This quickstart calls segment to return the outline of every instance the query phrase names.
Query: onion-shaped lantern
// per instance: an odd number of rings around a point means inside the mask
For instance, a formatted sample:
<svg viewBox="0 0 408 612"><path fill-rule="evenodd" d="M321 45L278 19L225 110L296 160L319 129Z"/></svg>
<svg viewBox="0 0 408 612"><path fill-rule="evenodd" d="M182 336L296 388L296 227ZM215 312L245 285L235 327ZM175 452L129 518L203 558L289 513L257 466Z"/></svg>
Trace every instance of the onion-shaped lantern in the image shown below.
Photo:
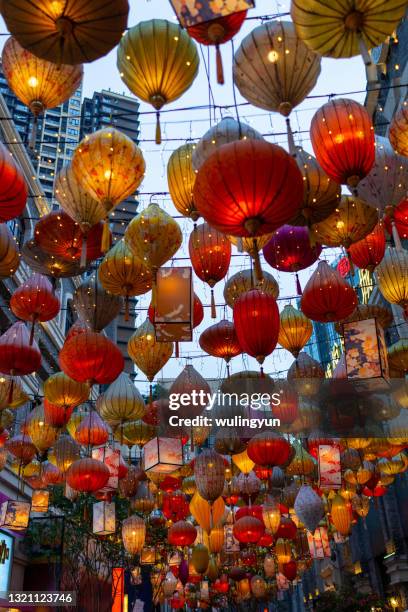
<svg viewBox="0 0 408 612"><path fill-rule="evenodd" d="M379 290L387 301L392 304L396 304L405 310L408 308L408 253L404 250L400 250L392 247L388 247L382 260L376 269L376 276Z"/></svg>
<svg viewBox="0 0 408 612"><path fill-rule="evenodd" d="M408 112L407 103L405 100L400 108L393 116L390 124L389 135L390 142L395 152L405 157L408 157L408 140L407 136L408 120Z"/></svg>
<svg viewBox="0 0 408 612"><path fill-rule="evenodd" d="M262 365L266 356L272 353L276 346L278 340L279 328L279 312L276 301L273 297L257 289L252 289L238 298L235 303L233 311L235 327L239 343L243 351L255 358Z"/></svg>
<svg viewBox="0 0 408 612"><path fill-rule="evenodd" d="M20 261L20 256L16 242L10 230L6 224L0 224L0 278L6 278L12 276L18 269ZM1 200L0 202L0 215L1 213Z"/></svg>
<svg viewBox="0 0 408 612"><path fill-rule="evenodd" d="M333 500L331 504L331 519L335 528L341 534L345 536L349 534L351 526L351 508L349 502L345 501L340 495L336 495Z"/></svg>
<svg viewBox="0 0 408 612"><path fill-rule="evenodd" d="M192 157L195 147L193 143L188 143L176 149L171 155L168 162L167 171L167 176L170 195L175 207L179 213L196 221L199 216L195 208L193 196L193 192L196 175L193 168L192 161Z"/></svg>
<svg viewBox="0 0 408 612"><path fill-rule="evenodd" d="M28 434L24 433L15 435L6 442L5 447L9 453L10 453L15 457L20 460L23 465L26 465L30 463L36 454L36 448Z"/></svg>
<svg viewBox="0 0 408 612"><path fill-rule="evenodd" d="M279 288L278 284L272 275L267 272L263 272L263 278L260 283L256 281L255 276L252 270L241 270L229 278L226 283L224 289L224 297L226 304L233 309L235 302L242 294L247 292L256 287L261 288L263 292L277 299L279 295Z"/></svg>
<svg viewBox="0 0 408 612"><path fill-rule="evenodd" d="M26 205L28 193L27 186L23 175L20 169L14 161L14 159L7 148L0 142L0 223L3 223L21 215ZM1 236L5 233L2 231Z"/></svg>
<svg viewBox="0 0 408 612"><path fill-rule="evenodd" d="M179 414L185 416L197 416L201 414L208 403L207 399L211 392L210 388L207 382L195 368L191 364L187 364L180 374L176 378L170 388L170 395L174 394L176 396L181 397L181 395L185 394L192 398L194 395L200 399L196 401L191 400L191 403L185 403L178 411ZM200 401L202 396L205 398L204 401Z"/></svg>
<svg viewBox="0 0 408 612"><path fill-rule="evenodd" d="M349 247L348 252L353 264L362 269L368 269L371 273L382 260L384 256L386 243L383 225L380 221L366 237L354 243Z"/></svg>
<svg viewBox="0 0 408 612"><path fill-rule="evenodd" d="M79 446L71 436L67 434L61 434L58 439L54 447L55 458L56 466L64 473L66 472L72 463L80 458L80 450Z"/></svg>
<svg viewBox="0 0 408 612"><path fill-rule="evenodd" d="M194 474L198 492L206 501L213 502L221 496L224 488L225 474L225 468L223 456L212 450L205 450L196 457L194 464Z"/></svg>
<svg viewBox="0 0 408 612"><path fill-rule="evenodd" d="M22 259L33 271L55 279L77 276L83 273L84 269L80 266L80 261L74 260L69 260L49 254L39 247L33 239L25 243L22 250Z"/></svg>
<svg viewBox="0 0 408 612"><path fill-rule="evenodd" d="M75 438L78 443L85 446L102 446L107 442L109 435L109 430L105 422L104 422L96 411L92 410L81 422L77 428L75 434Z"/></svg>
<svg viewBox="0 0 408 612"><path fill-rule="evenodd" d="M264 524L258 519L254 517L250 516L245 516L235 521L233 528L233 532L234 536L240 543L247 544L256 544L263 534L264 534L265 528Z"/></svg>
<svg viewBox="0 0 408 612"><path fill-rule="evenodd" d="M123 369L124 365L124 360L122 354L115 344L105 336L95 332L85 331L85 332L74 336L66 341L59 354L60 367L69 377L79 382L87 382L91 384L108 384L114 381Z"/></svg>
<svg viewBox="0 0 408 612"><path fill-rule="evenodd" d="M287 378L289 382L294 382L296 388L300 395L310 396L316 393L320 385L320 380L325 377L324 371L320 363L315 360L306 353L302 351L290 367L287 374Z"/></svg>
<svg viewBox="0 0 408 612"><path fill-rule="evenodd" d="M291 305L286 305L280 315L280 326L279 330L278 343L292 354L296 359L300 352L310 339L313 331L313 326L310 320L301 312L297 310Z"/></svg>
<svg viewBox="0 0 408 612"><path fill-rule="evenodd" d="M72 168L77 181L88 195L100 202L103 206L107 215L121 202L134 193L143 179L145 170L145 162L141 150L127 135L112 127L108 127L97 131L85 137L78 145L72 159ZM102 251L106 252L109 247L109 225L105 223L102 241Z"/></svg>
<svg viewBox="0 0 408 612"><path fill-rule="evenodd" d="M193 229L190 235L189 242L189 253L193 268L197 276L211 287L211 312L212 318L216 318L216 313L213 288L215 284L224 278L228 271L231 258L231 244L227 237L217 230L213 228L207 223L202 223Z"/></svg>
<svg viewBox="0 0 408 612"><path fill-rule="evenodd" d="M317 111L312 119L310 132L313 149L319 163L328 176L338 183L345 184L353 188L370 172L375 160L375 144L373 126L369 115L365 107L353 100L340 98L332 100L324 105Z"/></svg>
<svg viewBox="0 0 408 612"><path fill-rule="evenodd" d="M70 378L63 372L59 372L52 375L44 382L44 396L51 404L65 408L74 407L86 401L89 396L90 389L88 384L76 381Z"/></svg>
<svg viewBox="0 0 408 612"><path fill-rule="evenodd" d="M39 321L43 322L48 321L56 317L60 309L60 302L54 292L50 282L45 276L35 273L14 291L10 301L10 307L14 314L21 319L31 322L31 327L30 344L32 344L34 336L35 323Z"/></svg>
<svg viewBox="0 0 408 612"><path fill-rule="evenodd" d="M122 372L118 377L98 399L97 404L97 409L101 417L113 427L115 427L127 421L140 419L144 415L145 409L144 401L139 391L126 373Z"/></svg>
<svg viewBox="0 0 408 612"><path fill-rule="evenodd" d="M168 541L170 545L177 546L190 546L195 540L197 536L197 529L190 522L182 520L184 521L178 521L171 525L168 532Z"/></svg>
<svg viewBox="0 0 408 612"><path fill-rule="evenodd" d="M35 146L36 128L38 117L48 109L54 108L69 99L80 85L83 77L83 69L81 65L70 66L61 63L57 65L46 60L40 59L22 47L14 37L10 37L5 43L2 54L2 68L10 88L17 97L28 107L34 116L34 127L32 135L31 146Z"/></svg>
<svg viewBox="0 0 408 612"><path fill-rule="evenodd" d="M248 457L258 465L265 466L277 466L285 464L290 455L291 446L283 437L273 432L268 432L268 431L254 435L248 443L247 449Z"/></svg>
<svg viewBox="0 0 408 612"><path fill-rule="evenodd" d="M38 369L41 364L41 354L36 341L30 342L30 337L27 328L23 322L15 322L0 338L0 372L6 374L13 376L20 376L30 374ZM11 391L10 397L13 396Z"/></svg>
<svg viewBox="0 0 408 612"><path fill-rule="evenodd" d="M268 531L274 535L277 531L280 525L281 520L281 516L280 505L273 497L269 497L265 502L262 507L262 518L265 526Z"/></svg>
<svg viewBox="0 0 408 612"><path fill-rule="evenodd" d="M132 515L124 520L122 524L122 535L123 545L125 549L131 556L141 552L145 542L146 532L146 525L144 520L140 517L136 515Z"/></svg>
<svg viewBox="0 0 408 612"><path fill-rule="evenodd" d="M58 431L46 422L43 406L37 406L28 416L26 422L26 427L27 433L30 437L33 443L39 452L42 453L49 449L54 443L56 439Z"/></svg>
<svg viewBox="0 0 408 612"><path fill-rule="evenodd" d="M199 58L196 45L186 32L178 25L162 19L155 19L148 21L143 21L128 30L119 44L118 51L117 63L121 78L133 94L145 102L152 105L157 113L156 143L161 144L160 111L163 106L179 98L190 87L198 72Z"/></svg>
<svg viewBox="0 0 408 612"><path fill-rule="evenodd" d="M90 458L83 458L75 461L71 464L66 473L66 480L69 486L76 491L91 493L103 488L107 483L110 476L110 471L107 465L101 461Z"/></svg>
<svg viewBox="0 0 408 612"><path fill-rule="evenodd" d="M338 321L351 315L357 305L357 296L355 291L341 276L338 271L329 266L325 261L321 261L304 288L301 300L301 308L303 313L312 320L322 322Z"/></svg>
<svg viewBox="0 0 408 612"><path fill-rule="evenodd" d="M228 366L231 359L242 352L236 333L234 324L224 319L208 328L201 333L199 340L200 348L212 356L224 359Z"/></svg>
<svg viewBox="0 0 408 612"><path fill-rule="evenodd" d="M122 306L122 301L120 297L106 291L99 281L95 272L91 276L87 277L75 291L73 299L73 303L76 311L80 319L84 321L92 331L99 332L109 325L118 315Z"/></svg>

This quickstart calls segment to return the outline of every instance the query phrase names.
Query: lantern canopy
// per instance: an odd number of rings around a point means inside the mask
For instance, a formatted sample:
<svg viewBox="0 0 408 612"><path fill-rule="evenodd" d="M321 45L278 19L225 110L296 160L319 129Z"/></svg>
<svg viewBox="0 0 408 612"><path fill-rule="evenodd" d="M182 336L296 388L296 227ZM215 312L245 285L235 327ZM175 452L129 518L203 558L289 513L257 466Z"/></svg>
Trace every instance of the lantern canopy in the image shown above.
<svg viewBox="0 0 408 612"><path fill-rule="evenodd" d="M155 437L144 445L143 454L144 452L144 470L162 474L171 473L183 465L183 451L181 438L175 438Z"/></svg>
<svg viewBox="0 0 408 612"><path fill-rule="evenodd" d="M161 267L158 271L156 277L156 301L154 309L154 319L155 337L158 342L185 341L192 341L193 311L193 298L192 271L190 267L173 267L167 268Z"/></svg>
<svg viewBox="0 0 408 612"><path fill-rule="evenodd" d="M116 532L116 524L115 503L113 502L101 501L93 504L93 533L97 535L108 535Z"/></svg>
<svg viewBox="0 0 408 612"><path fill-rule="evenodd" d="M10 500L2 503L0 507L0 527L16 531L24 531L28 526L30 515L31 504L29 502Z"/></svg>

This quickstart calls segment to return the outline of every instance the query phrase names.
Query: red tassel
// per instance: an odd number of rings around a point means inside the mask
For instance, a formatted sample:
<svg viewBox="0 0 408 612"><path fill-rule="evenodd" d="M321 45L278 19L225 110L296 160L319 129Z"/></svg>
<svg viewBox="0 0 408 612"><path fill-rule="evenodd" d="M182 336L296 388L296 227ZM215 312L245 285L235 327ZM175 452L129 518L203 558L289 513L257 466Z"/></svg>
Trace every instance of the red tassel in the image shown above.
<svg viewBox="0 0 408 612"><path fill-rule="evenodd" d="M179 343L177 340L175 343L175 357L178 358L179 358Z"/></svg>
<svg viewBox="0 0 408 612"><path fill-rule="evenodd" d="M223 85L224 83L224 77L223 66L222 57L219 45L217 43L216 48L216 59L217 79L217 83Z"/></svg>
<svg viewBox="0 0 408 612"><path fill-rule="evenodd" d="M297 271L295 275L296 279L296 285L297 293L298 295L302 295L302 289L299 278Z"/></svg>
<svg viewBox="0 0 408 612"><path fill-rule="evenodd" d="M212 288L211 290L211 318L215 319L216 317L216 310L214 294L214 290Z"/></svg>

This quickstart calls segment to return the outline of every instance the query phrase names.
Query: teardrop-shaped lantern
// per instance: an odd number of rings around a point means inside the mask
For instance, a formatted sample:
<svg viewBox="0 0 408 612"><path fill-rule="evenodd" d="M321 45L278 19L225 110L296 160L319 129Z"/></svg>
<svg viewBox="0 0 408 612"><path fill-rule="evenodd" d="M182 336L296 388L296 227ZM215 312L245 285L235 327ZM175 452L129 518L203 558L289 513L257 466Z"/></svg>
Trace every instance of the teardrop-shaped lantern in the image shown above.
<svg viewBox="0 0 408 612"><path fill-rule="evenodd" d="M315 468L315 462L311 456L304 447L300 443L296 441L293 445L295 453L290 462L287 466L285 470L288 476L300 476L304 477L308 475L312 474Z"/></svg>
<svg viewBox="0 0 408 612"><path fill-rule="evenodd" d="M3 223L21 215L23 212L27 202L28 190L23 174L15 162L13 157L8 149L0 142L0 222Z"/></svg>
<svg viewBox="0 0 408 612"><path fill-rule="evenodd" d="M41 453L42 453L49 449L55 442L58 434L58 430L47 423L44 412L44 407L41 405L32 410L28 416L25 424L27 432L36 448Z"/></svg>
<svg viewBox="0 0 408 612"><path fill-rule="evenodd" d="M127 421L140 419L144 415L145 409L144 401L139 391L130 378L128 374L122 372L118 377L98 399L97 404L97 409L101 417L111 425L111 427L115 427Z"/></svg>
<svg viewBox="0 0 408 612"><path fill-rule="evenodd" d="M213 450L204 450L195 458L194 465L194 474L197 487L199 493L206 501L213 502L222 495L225 478L225 469L224 460L222 456Z"/></svg>
<svg viewBox="0 0 408 612"><path fill-rule="evenodd" d="M20 376L30 374L38 370L41 364L41 354L36 341L30 342L30 336L24 322L16 322L3 334L0 337L0 372L6 374L13 376Z"/></svg>
<svg viewBox="0 0 408 612"><path fill-rule="evenodd" d="M196 221L200 214L196 211L193 196L193 192L196 175L193 168L192 161L192 157L195 147L193 143L187 143L173 151L169 159L167 167L167 177L170 195L175 207L179 213Z"/></svg>
<svg viewBox="0 0 408 612"><path fill-rule="evenodd" d="M110 324L118 315L122 307L122 301L120 297L106 291L97 278L96 272L87 277L75 291L73 299L74 306L79 318L86 322L88 326L92 331L99 332Z"/></svg>
<svg viewBox="0 0 408 612"><path fill-rule="evenodd" d="M267 272L263 272L263 280L259 282L255 279L255 275L253 271L249 269L239 271L227 280L224 289L224 298L227 305L231 308L233 308L235 302L242 294L247 292L256 287L260 288L265 293L277 299L279 296L279 285L273 276Z"/></svg>
<svg viewBox="0 0 408 612"><path fill-rule="evenodd" d="M239 343L233 323L232 323L224 319L219 322L209 327L201 333L199 340L200 348L212 356L224 359L228 365L228 362L234 357L241 354L242 350Z"/></svg>
<svg viewBox="0 0 408 612"><path fill-rule="evenodd" d="M44 383L44 397L52 404L64 408L75 407L84 402L89 398L90 388L88 383L78 382L70 378L63 372L58 372L50 376Z"/></svg>
<svg viewBox="0 0 408 612"><path fill-rule="evenodd" d="M350 315L354 310L357 305L357 296L355 291L337 271L325 262L321 260L304 288L301 300L301 310L306 316L314 321L324 322L337 321L343 319Z"/></svg>
<svg viewBox="0 0 408 612"><path fill-rule="evenodd" d="M36 454L36 448L28 434L17 434L11 438L6 442L5 447L9 453L18 459L24 466L30 463Z"/></svg>
<svg viewBox="0 0 408 612"><path fill-rule="evenodd" d="M213 228L207 223L202 223L194 228L190 235L189 242L189 253L193 268L197 276L204 282L208 283L211 289L211 312L212 318L216 318L216 313L213 288L218 282L224 278L228 271L231 258L231 244L227 237L220 232Z"/></svg>
<svg viewBox="0 0 408 612"><path fill-rule="evenodd" d="M154 328L148 318L142 325L138 327L128 342L128 353L135 365L146 375L147 379L151 382L159 371L163 368L170 358L173 352L173 343L167 342L156 342Z"/></svg>
<svg viewBox="0 0 408 612"><path fill-rule="evenodd" d="M96 411L91 410L87 416L82 420L75 432L75 438L78 443L85 446L101 446L107 442L109 435L109 430L105 422L104 422Z"/></svg>
<svg viewBox="0 0 408 612"><path fill-rule="evenodd" d="M386 243L383 225L380 221L366 237L354 243L349 247L348 252L353 263L361 269L368 269L371 273L382 260L384 256Z"/></svg>
<svg viewBox="0 0 408 612"><path fill-rule="evenodd" d="M180 374L176 377L169 391L170 395L180 397L184 394L190 398L190 402L185 402L178 410L178 415L185 417L191 417L200 415L208 403L208 399L211 394L211 390L207 382L195 368L191 364L187 364ZM197 401L192 398L199 398ZM204 400L200 399L204 396Z"/></svg>
<svg viewBox="0 0 408 612"><path fill-rule="evenodd" d="M320 363L304 352L301 352L290 367L287 374L287 378L289 382L293 382L299 394L307 396L315 395L320 387L320 381L325 378L324 371Z"/></svg>
<svg viewBox="0 0 408 612"><path fill-rule="evenodd" d="M397 249L393 247L388 247L381 262L377 267L375 272L379 289L386 300L392 304L396 304L405 310L408 308L408 255L407 251Z"/></svg>
<svg viewBox="0 0 408 612"><path fill-rule="evenodd" d="M75 176L71 166L70 165L61 169L56 178L55 183L55 196L61 207L79 226L84 235L94 226L105 218L106 214L105 208L100 201L92 198L80 185Z"/></svg>
<svg viewBox="0 0 408 612"><path fill-rule="evenodd" d="M6 224L0 224L0 278L6 278L12 276L18 269L20 262L20 256L16 242L10 230ZM1 194L0 196L0 216L1 214Z"/></svg>
<svg viewBox="0 0 408 612"><path fill-rule="evenodd" d="M278 339L278 343L290 352L296 359L300 352L310 339L313 331L313 326L310 320L301 312L290 305L286 305L280 315L280 326Z"/></svg>
<svg viewBox="0 0 408 612"><path fill-rule="evenodd" d="M373 126L368 112L364 106L353 100L344 98L340 98L329 101L319 109L312 118L310 134L314 152L319 163L328 176L338 183L345 184L353 188L370 172L375 160L375 143Z"/></svg>
<svg viewBox="0 0 408 612"><path fill-rule="evenodd" d="M145 102L152 105L157 113L156 144L161 144L161 134L159 118L159 113L163 106L179 98L190 87L198 72L199 58L196 45L186 32L177 24L161 19L154 19L147 21L143 21L128 30L122 38L118 48L117 63L121 78L133 94Z"/></svg>
<svg viewBox="0 0 408 612"><path fill-rule="evenodd" d="M336 495L332 501L331 506L331 519L334 526L339 533L345 536L349 534L351 526L351 508L349 502L345 501L340 495Z"/></svg>

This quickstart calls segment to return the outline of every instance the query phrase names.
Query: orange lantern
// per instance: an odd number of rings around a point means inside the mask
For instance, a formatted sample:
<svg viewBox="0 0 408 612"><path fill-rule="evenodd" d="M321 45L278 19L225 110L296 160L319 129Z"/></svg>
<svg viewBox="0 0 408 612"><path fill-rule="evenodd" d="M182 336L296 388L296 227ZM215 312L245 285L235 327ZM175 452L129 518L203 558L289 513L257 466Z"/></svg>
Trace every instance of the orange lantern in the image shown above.
<svg viewBox="0 0 408 612"><path fill-rule="evenodd" d="M351 245L348 250L349 255L353 263L358 267L362 269L366 269L372 272L383 259L385 252L385 236L383 226L380 221L375 227L374 230L361 240Z"/></svg>
<svg viewBox="0 0 408 612"><path fill-rule="evenodd" d="M212 356L224 359L227 365L227 372L229 367L229 363L232 358L242 353L242 350L237 337L234 324L224 319L219 322L211 326L202 332L199 339L200 347L207 353Z"/></svg>
<svg viewBox="0 0 408 612"><path fill-rule="evenodd" d="M3 223L21 215L26 205L28 192L24 177L9 151L1 142L0 145L0 222Z"/></svg>
<svg viewBox="0 0 408 612"><path fill-rule="evenodd" d="M67 470L66 479L69 486L76 491L92 493L104 487L108 481L110 476L110 471L107 465L101 461L90 458L85 458L74 461Z"/></svg>
<svg viewBox="0 0 408 612"><path fill-rule="evenodd" d="M107 442L109 435L109 430L107 426L96 411L91 411L81 422L77 428L75 434L75 438L78 443L85 446L102 446Z"/></svg>

